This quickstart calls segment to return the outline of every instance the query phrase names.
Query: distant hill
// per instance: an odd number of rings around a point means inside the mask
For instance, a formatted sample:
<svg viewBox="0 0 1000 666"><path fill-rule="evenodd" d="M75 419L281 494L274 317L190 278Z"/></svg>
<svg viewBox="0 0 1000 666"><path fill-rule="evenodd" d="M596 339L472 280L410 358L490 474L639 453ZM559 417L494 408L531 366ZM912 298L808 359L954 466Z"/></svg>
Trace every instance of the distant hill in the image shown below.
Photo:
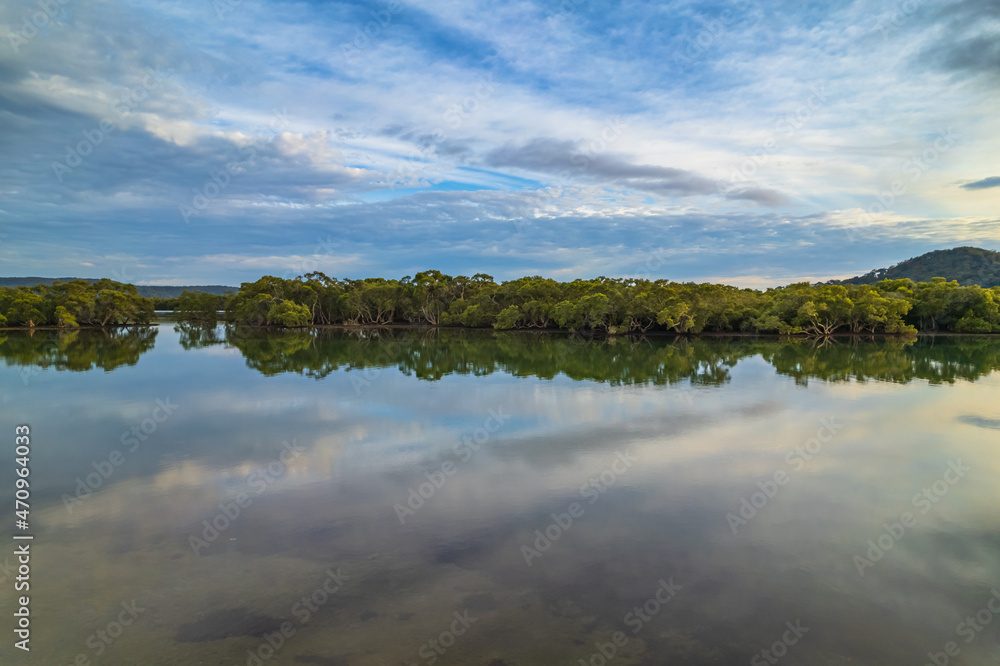
<svg viewBox="0 0 1000 666"><path fill-rule="evenodd" d="M218 295L237 292L240 288L220 285L167 286L136 285L138 292L140 296L156 298L173 298L178 296L184 291L198 291ZM84 280L88 282L95 282L99 280L90 278L74 278L70 277L60 278L26 277L0 278L0 287L34 286L40 284L51 285L54 281L65 282L76 280Z"/></svg>
<svg viewBox="0 0 1000 666"><path fill-rule="evenodd" d="M988 287L1000 285L1000 252L973 247L959 247L953 249L933 251L905 261L890 267L873 270L863 275L843 280L832 280L830 284L873 284L884 279L898 279L909 278L917 282L928 282L934 277L945 277L948 281L957 280L962 286L977 285Z"/></svg>

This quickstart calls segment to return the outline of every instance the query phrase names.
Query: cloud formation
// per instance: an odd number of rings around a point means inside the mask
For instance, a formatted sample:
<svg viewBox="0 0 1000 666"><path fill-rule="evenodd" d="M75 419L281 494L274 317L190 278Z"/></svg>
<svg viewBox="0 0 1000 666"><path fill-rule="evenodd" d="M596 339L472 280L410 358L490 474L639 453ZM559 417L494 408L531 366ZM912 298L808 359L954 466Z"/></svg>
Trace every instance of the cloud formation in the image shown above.
<svg viewBox="0 0 1000 666"><path fill-rule="evenodd" d="M1000 69L1000 6L990 0L924 1L890 6L871 0L842 4L671 0L657 4L450 1L246 3L75 1L71 3L5 3L0 6L0 229L0 256L7 274L110 276L124 267L137 281L238 283L266 272L285 273L311 261L340 276L402 275L433 266L456 273L489 272L502 279L529 272L562 277L630 273L654 249L672 258L656 274L664 278L778 281L819 274L853 275L933 249L963 244L998 246L993 177L965 182L994 165L999 134L996 76ZM934 148L942 131L960 137L946 152ZM957 183L982 195L956 197Z"/></svg>
<svg viewBox="0 0 1000 666"><path fill-rule="evenodd" d="M974 190L988 189L995 187L1000 187L1000 177L988 177L983 179L964 184L961 187L965 189Z"/></svg>

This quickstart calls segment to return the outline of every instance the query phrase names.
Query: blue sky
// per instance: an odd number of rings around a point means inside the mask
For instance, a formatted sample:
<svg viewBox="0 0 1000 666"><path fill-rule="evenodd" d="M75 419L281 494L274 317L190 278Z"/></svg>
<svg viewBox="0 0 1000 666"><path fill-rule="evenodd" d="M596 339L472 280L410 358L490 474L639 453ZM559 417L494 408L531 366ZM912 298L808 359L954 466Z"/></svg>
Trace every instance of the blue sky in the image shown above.
<svg viewBox="0 0 1000 666"><path fill-rule="evenodd" d="M718 281L754 287L859 274L934 249L970 244L1000 250L1000 4L990 0L819 3L769 1L563 2L339 2L11 0L0 5L0 270L5 275L111 277L144 284L240 283L267 274L289 277L317 269L336 277L402 276L433 267L452 274L490 273L500 280L535 274L563 279L603 275Z"/></svg>

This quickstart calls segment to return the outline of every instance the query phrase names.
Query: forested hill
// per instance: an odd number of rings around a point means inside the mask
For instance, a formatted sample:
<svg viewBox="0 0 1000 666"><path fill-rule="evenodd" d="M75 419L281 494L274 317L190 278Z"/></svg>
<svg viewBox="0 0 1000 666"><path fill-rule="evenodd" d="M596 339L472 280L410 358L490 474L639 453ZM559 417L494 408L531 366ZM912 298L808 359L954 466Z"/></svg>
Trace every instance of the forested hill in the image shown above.
<svg viewBox="0 0 1000 666"><path fill-rule="evenodd" d="M218 285L170 286L136 285L139 296L161 299L176 298L185 290L200 292L216 295L234 294L238 291L237 287ZM98 279L78 278L9 277L0 279L0 287L33 287L40 284L49 285L56 281L65 283L77 280L83 280L89 283L96 283Z"/></svg>
<svg viewBox="0 0 1000 666"><path fill-rule="evenodd" d="M916 282L927 282L936 277L944 277L947 281L956 280L962 286L978 285L986 288L1000 285L1000 252L973 247L959 247L953 249L933 251L905 261L888 268L875 269L864 275L837 281L831 281L830 284L874 284L885 279L903 279L908 278Z"/></svg>

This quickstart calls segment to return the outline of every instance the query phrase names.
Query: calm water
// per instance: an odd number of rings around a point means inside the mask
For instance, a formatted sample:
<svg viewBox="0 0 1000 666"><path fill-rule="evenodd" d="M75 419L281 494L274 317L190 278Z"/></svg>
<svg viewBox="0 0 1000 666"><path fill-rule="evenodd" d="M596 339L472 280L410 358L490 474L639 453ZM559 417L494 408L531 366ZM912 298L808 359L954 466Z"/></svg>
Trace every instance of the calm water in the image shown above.
<svg viewBox="0 0 1000 666"><path fill-rule="evenodd" d="M746 339L588 342L564 336L454 332L230 334L164 325L141 333L0 333L5 469L13 466L13 425L32 427L32 650L29 660L13 648L11 575L4 571L2 664L69 664L79 656L99 664L535 665L562 664L915 664L998 664L1000 654L1000 580L1000 339L952 338L830 344ZM3 507L12 505L12 474L4 473ZM2 521L2 538L10 545L13 518Z"/></svg>

